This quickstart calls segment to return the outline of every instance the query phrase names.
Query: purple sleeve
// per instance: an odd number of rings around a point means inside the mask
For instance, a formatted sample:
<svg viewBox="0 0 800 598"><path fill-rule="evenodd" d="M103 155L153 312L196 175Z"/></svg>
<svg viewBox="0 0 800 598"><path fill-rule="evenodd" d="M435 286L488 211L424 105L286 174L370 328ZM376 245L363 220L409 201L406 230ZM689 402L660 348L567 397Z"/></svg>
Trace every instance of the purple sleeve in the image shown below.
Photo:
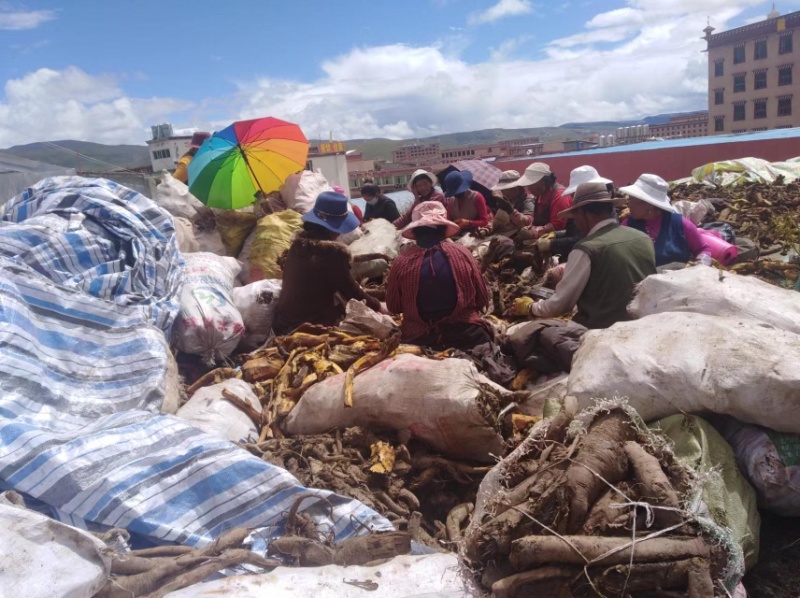
<svg viewBox="0 0 800 598"><path fill-rule="evenodd" d="M682 219L685 238L686 238L689 249L693 256L696 257L703 253L711 255L711 249L704 237L693 223L684 216Z"/></svg>

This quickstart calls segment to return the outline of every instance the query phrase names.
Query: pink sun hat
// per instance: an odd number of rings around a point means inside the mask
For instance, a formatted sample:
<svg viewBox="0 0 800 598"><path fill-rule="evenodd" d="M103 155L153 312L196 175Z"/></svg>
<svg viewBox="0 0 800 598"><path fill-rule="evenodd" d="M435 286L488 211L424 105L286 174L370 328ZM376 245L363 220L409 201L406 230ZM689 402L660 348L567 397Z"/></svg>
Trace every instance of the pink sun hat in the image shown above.
<svg viewBox="0 0 800 598"><path fill-rule="evenodd" d="M402 234L404 238L411 239L415 238L413 230L420 227L435 227L442 226L446 227L445 237L449 238L457 234L460 230L459 226L453 222L447 219L447 213L446 209L442 203L437 201L427 201L421 203L414 208L412 212L412 222L403 229Z"/></svg>

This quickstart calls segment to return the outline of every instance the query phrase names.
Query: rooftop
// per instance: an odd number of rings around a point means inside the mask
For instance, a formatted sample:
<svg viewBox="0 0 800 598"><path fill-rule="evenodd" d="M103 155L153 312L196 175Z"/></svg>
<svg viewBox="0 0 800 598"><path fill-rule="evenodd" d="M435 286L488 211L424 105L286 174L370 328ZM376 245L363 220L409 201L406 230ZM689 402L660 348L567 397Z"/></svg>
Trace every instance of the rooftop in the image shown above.
<svg viewBox="0 0 800 598"><path fill-rule="evenodd" d="M772 33L784 30L790 30L800 26L800 11L795 11L784 15L766 19L766 20L710 35L707 39L709 49L744 42L751 39L766 36Z"/></svg>
<svg viewBox="0 0 800 598"><path fill-rule="evenodd" d="M749 141L768 141L780 139L796 139L800 144L800 128L792 128L790 129L778 129L761 132L721 135L706 137L683 138L670 140L654 141L569 152L536 156L537 160L546 161L546 158L569 156L595 156L599 154L611 154L625 152L636 152L672 148L691 147Z"/></svg>

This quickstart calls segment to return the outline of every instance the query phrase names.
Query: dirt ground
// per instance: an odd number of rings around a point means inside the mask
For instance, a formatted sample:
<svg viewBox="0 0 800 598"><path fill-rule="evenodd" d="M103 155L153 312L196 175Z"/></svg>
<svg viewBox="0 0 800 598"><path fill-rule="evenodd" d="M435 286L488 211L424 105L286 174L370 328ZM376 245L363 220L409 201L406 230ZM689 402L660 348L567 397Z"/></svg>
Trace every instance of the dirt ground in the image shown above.
<svg viewBox="0 0 800 598"><path fill-rule="evenodd" d="M744 577L744 584L750 598L797 598L800 594L800 518L784 518L762 512L761 541L759 563Z"/></svg>

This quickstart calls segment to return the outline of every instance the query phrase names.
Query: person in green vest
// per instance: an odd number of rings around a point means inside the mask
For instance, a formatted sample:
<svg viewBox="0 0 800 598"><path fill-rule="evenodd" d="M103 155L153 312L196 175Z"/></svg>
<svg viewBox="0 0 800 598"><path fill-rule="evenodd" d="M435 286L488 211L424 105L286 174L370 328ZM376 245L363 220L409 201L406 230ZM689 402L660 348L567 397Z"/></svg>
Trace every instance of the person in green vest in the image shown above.
<svg viewBox="0 0 800 598"><path fill-rule="evenodd" d="M573 321L589 329L606 328L619 321L628 320L627 306L633 297L635 286L649 275L656 273L654 244L645 233L620 225L616 220L614 208L615 202L604 183L585 183L577 187L571 207L559 213L557 217L573 219L582 237L569 254L563 277L552 296L547 300L536 302L531 297L523 297L516 300L511 310L513 315L552 318L569 314L577 304L577 312Z"/></svg>

